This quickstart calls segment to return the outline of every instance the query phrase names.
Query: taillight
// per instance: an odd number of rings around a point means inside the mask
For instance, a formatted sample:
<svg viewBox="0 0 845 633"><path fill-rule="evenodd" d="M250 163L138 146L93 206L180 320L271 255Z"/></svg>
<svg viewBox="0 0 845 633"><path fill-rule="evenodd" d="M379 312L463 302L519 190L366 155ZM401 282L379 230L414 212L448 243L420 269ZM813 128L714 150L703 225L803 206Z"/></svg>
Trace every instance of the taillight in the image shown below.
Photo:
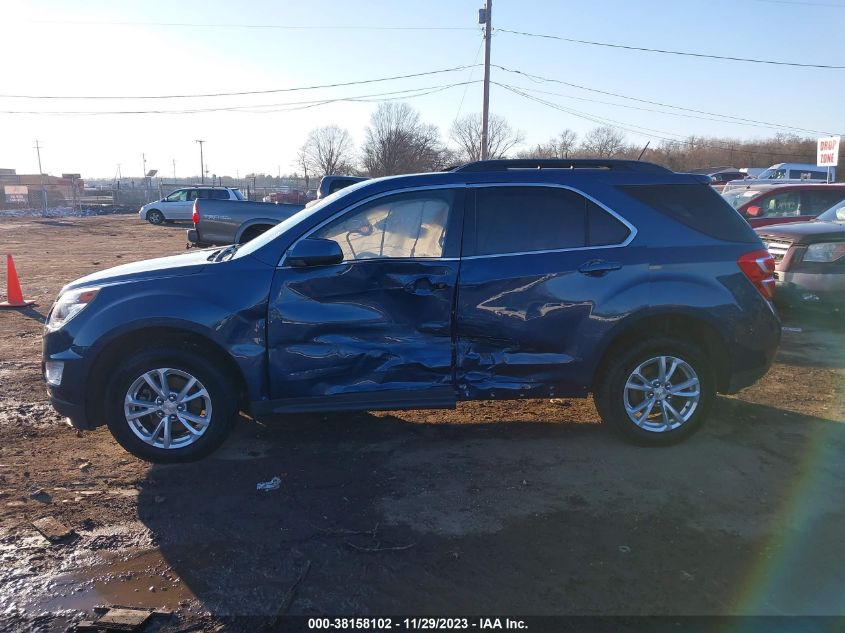
<svg viewBox="0 0 845 633"><path fill-rule="evenodd" d="M774 276L775 262L771 254L766 250L760 249L742 255L736 262L742 271L763 296L763 297L770 301L774 296L775 290L775 280Z"/></svg>
<svg viewBox="0 0 845 633"><path fill-rule="evenodd" d="M196 226L199 222L199 201L200 200L196 199L193 206L192 217L192 221Z"/></svg>

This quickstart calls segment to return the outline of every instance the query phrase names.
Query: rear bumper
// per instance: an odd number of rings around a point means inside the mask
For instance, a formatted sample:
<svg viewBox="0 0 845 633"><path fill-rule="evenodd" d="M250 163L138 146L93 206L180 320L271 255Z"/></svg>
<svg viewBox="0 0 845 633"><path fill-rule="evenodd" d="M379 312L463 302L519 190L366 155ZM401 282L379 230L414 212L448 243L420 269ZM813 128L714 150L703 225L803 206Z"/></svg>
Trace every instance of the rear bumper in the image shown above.
<svg viewBox="0 0 845 633"><path fill-rule="evenodd" d="M200 248L204 248L209 247L214 245L204 242L200 240L198 230L195 228L191 229L186 229L186 236L189 246L195 246Z"/></svg>
<svg viewBox="0 0 845 633"><path fill-rule="evenodd" d="M753 317L735 330L729 346L730 352L730 370L719 391L725 393L735 393L757 382L768 372L775 359L781 338L781 321L769 303L761 299L754 309Z"/></svg>

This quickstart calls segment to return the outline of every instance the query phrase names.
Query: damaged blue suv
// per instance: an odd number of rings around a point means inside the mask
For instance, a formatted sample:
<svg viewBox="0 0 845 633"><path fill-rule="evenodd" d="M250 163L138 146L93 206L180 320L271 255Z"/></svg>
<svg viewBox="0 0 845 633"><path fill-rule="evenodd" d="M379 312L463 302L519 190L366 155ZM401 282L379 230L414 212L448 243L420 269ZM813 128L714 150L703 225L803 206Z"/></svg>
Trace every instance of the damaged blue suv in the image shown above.
<svg viewBox="0 0 845 633"><path fill-rule="evenodd" d="M242 409L255 417L294 412L448 408L462 400L584 397L592 393L603 420L632 440L647 445L665 445L689 436L704 420L716 393L733 393L763 377L772 361L780 338L779 322L771 306L774 262L750 227L701 177L676 173L646 162L582 160L504 160L470 163L447 172L391 177L360 182L323 199L244 245L199 251L111 268L67 284L50 312L43 343L43 369L53 406L81 430L107 424L117 441L135 456L158 463L200 459L220 445Z"/></svg>

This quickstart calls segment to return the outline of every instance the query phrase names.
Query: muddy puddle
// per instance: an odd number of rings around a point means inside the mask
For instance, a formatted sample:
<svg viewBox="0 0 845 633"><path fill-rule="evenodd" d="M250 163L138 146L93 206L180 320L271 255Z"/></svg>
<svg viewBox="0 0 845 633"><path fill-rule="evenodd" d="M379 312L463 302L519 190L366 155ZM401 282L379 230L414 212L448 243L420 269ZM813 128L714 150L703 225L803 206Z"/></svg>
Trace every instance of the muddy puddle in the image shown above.
<svg viewBox="0 0 845 633"><path fill-rule="evenodd" d="M195 604L195 596L163 559L155 547L152 535L140 523L87 530L77 530L76 534L63 542L53 544L36 532L0 538L0 613L57 614L72 612L89 613L98 605L118 605L174 611L188 609Z"/></svg>

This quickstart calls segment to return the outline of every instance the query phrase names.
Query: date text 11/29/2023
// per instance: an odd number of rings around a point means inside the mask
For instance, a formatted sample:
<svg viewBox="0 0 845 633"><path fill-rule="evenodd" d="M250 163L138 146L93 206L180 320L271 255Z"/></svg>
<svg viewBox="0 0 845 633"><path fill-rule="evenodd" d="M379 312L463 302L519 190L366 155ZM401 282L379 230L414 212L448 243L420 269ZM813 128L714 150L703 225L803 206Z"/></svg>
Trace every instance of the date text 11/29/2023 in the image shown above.
<svg viewBox="0 0 845 633"><path fill-rule="evenodd" d="M421 617L414 618L365 617L355 618L309 618L307 624L308 630L362 630L379 631L402 630L427 630L431 631L450 630L527 630L528 626L524 620L518 619L493 617L457 618Z"/></svg>

